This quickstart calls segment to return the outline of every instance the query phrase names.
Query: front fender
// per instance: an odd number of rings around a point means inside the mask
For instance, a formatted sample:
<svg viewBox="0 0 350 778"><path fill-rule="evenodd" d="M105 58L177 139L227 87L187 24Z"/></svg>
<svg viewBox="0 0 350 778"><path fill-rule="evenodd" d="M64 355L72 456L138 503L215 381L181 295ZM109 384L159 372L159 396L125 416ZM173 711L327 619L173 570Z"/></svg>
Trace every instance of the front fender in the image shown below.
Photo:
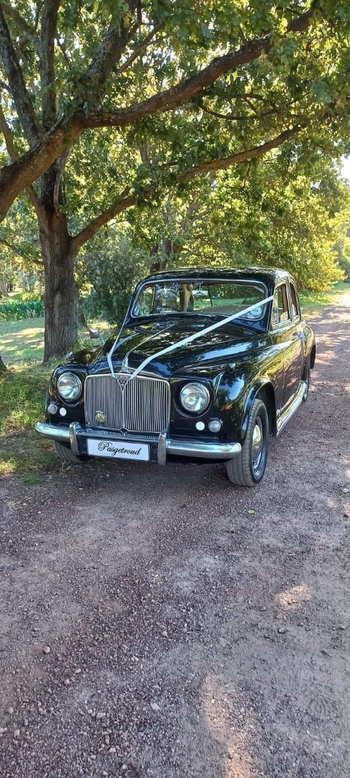
<svg viewBox="0 0 350 778"><path fill-rule="evenodd" d="M242 429L245 436L248 425L251 409L255 399L258 397L265 403L269 417L270 427L270 432L275 435L277 431L276 418L276 405L274 388L271 382L266 378L260 378L250 390L247 395L245 400L243 420L242 421Z"/></svg>
<svg viewBox="0 0 350 778"><path fill-rule="evenodd" d="M223 375L218 388L217 399L217 404L221 406L220 410L224 418L224 429L225 437L229 440L236 440L243 444L248 426L249 417L252 405L258 394L265 403L268 411L270 422L270 429L273 435L276 433L276 408L274 388L268 376L255 376L241 373L230 380L227 375ZM221 395L222 401L219 400Z"/></svg>

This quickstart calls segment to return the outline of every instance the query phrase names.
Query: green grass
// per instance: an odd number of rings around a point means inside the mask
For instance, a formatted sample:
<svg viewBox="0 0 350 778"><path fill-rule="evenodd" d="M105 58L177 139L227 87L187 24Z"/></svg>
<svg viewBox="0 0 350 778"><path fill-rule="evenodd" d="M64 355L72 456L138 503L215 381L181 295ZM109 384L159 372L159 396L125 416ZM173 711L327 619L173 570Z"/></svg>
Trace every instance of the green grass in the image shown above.
<svg viewBox="0 0 350 778"><path fill-rule="evenodd" d="M49 377L54 365L42 367L44 330L44 318L0 322L0 353L8 370L0 375L0 476L18 472L26 485L39 483L44 473L58 466L59 462L53 451L51 442L42 438L34 429L36 421L44 419L44 401L47 390ZM95 345L96 341L87 340L82 329L79 345L86 344ZM109 326L104 322L98 322L94 325L105 335Z"/></svg>
<svg viewBox="0 0 350 778"><path fill-rule="evenodd" d="M324 308L331 305L341 305L345 300L347 296L350 296L350 283L342 282L338 282L335 286L333 290L326 292L300 292L300 299L302 311L308 315L318 312Z"/></svg>
<svg viewBox="0 0 350 778"><path fill-rule="evenodd" d="M50 442L43 439L36 433L34 428L35 422L43 418L44 400L51 368L36 367L26 365L12 368L0 375L0 475L7 475L11 473L20 473L32 478L31 474L46 471L55 465L55 461Z"/></svg>
<svg viewBox="0 0 350 778"><path fill-rule="evenodd" d="M19 320L20 321L0 321L0 352L6 365L13 362L24 361L42 361L43 357L44 321L43 317L36 318Z"/></svg>
<svg viewBox="0 0 350 778"><path fill-rule="evenodd" d="M24 319L17 321L0 321L0 353L6 366L23 362L38 363L42 362L44 351L44 317L37 317L30 319ZM82 328L79 334L79 348L95 345L97 341L94 341L86 337L86 330ZM99 330L103 337L107 337L110 326L106 321L98 321L91 324L91 327Z"/></svg>

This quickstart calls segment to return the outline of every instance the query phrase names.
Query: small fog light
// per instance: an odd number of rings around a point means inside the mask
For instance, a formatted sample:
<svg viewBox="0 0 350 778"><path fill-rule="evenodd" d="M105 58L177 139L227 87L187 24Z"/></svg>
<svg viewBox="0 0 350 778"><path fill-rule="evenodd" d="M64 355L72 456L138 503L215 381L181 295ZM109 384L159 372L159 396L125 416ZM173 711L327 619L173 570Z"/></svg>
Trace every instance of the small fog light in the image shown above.
<svg viewBox="0 0 350 778"><path fill-rule="evenodd" d="M198 431L203 431L205 428L205 423L200 421L198 422L197 422L195 426Z"/></svg>
<svg viewBox="0 0 350 778"><path fill-rule="evenodd" d="M66 416L67 414L67 410L63 407L61 407L59 411L59 414L62 416Z"/></svg>
<svg viewBox="0 0 350 778"><path fill-rule="evenodd" d="M49 413L50 414L56 414L58 410L58 407L56 403L52 402L50 402L47 408L47 410Z"/></svg>
<svg viewBox="0 0 350 778"><path fill-rule="evenodd" d="M210 421L208 425L210 431L214 433L215 433L219 432L222 426L222 422L218 419L214 419Z"/></svg>

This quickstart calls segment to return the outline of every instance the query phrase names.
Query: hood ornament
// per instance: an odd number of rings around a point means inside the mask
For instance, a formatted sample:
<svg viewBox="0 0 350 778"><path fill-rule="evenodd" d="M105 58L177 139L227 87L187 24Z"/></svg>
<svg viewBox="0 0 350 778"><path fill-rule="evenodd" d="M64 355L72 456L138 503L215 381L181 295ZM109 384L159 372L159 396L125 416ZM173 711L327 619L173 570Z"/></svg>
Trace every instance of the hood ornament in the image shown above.
<svg viewBox="0 0 350 778"><path fill-rule="evenodd" d="M121 373L129 372L129 368L128 359L129 355L127 353L123 359L120 370Z"/></svg>

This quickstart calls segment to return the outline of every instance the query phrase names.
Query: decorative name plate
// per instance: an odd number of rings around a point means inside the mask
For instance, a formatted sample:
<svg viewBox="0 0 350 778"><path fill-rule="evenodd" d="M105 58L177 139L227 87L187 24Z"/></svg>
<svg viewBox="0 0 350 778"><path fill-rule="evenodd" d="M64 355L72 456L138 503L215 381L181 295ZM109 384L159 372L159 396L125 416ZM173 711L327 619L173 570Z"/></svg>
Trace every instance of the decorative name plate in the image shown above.
<svg viewBox="0 0 350 778"><path fill-rule="evenodd" d="M89 455L125 459L148 461L150 457L149 452L149 445L131 442L115 441L110 441L94 439L87 439L87 450Z"/></svg>

